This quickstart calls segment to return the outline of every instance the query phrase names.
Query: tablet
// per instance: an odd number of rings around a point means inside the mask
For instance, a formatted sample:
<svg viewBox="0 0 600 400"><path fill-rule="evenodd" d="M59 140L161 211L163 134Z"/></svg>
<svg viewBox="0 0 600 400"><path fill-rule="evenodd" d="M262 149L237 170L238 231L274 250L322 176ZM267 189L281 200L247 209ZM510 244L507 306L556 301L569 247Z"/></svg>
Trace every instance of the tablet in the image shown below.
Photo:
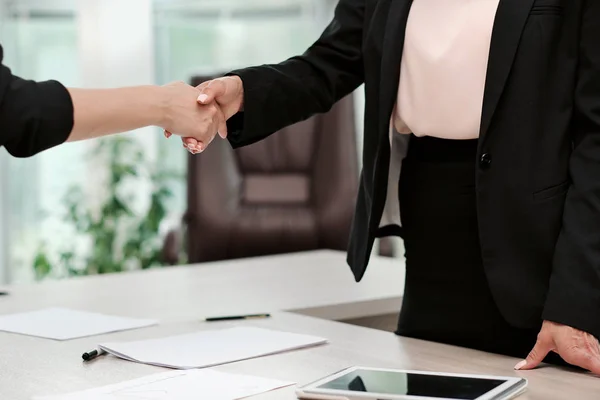
<svg viewBox="0 0 600 400"><path fill-rule="evenodd" d="M299 399L328 400L365 400L369 399L380 400L505 400L512 399L523 393L527 385L527 380L521 378L441 373L359 367L351 367L298 389L296 393Z"/></svg>

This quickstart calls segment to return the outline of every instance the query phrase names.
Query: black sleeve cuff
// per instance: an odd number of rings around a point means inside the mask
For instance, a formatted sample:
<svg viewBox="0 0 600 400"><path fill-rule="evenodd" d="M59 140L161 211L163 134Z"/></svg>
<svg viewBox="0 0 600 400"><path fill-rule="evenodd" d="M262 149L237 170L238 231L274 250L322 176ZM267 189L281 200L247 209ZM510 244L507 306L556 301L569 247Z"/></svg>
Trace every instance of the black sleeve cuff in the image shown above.
<svg viewBox="0 0 600 400"><path fill-rule="evenodd" d="M268 81L264 79L265 75L264 70L265 66L260 67L254 67L232 71L224 76L238 76L242 80L244 89L244 111L237 114L232 117L227 121L228 131L228 140L233 148L237 148L249 145L257 142L267 137L287 124L282 123L274 116L275 110L267 110L267 100L273 87ZM263 117L266 115L270 116L267 118Z"/></svg>
<svg viewBox="0 0 600 400"><path fill-rule="evenodd" d="M14 137L5 146L11 155L17 157L28 157L63 143L67 140L74 126L74 108L71 97L67 89L57 81L49 81L37 83L30 81L18 81L12 89L10 99L12 103L9 107L12 121L8 124L14 131L10 136Z"/></svg>
<svg viewBox="0 0 600 400"><path fill-rule="evenodd" d="M550 288L541 319L561 324L589 333L600 339L600 294L596 292L587 293L581 288L576 288L566 282L556 282L556 278L552 278Z"/></svg>
<svg viewBox="0 0 600 400"><path fill-rule="evenodd" d="M245 113L241 112L232 117L227 121L228 139L231 145L234 149L243 146L242 138L244 129L244 123Z"/></svg>

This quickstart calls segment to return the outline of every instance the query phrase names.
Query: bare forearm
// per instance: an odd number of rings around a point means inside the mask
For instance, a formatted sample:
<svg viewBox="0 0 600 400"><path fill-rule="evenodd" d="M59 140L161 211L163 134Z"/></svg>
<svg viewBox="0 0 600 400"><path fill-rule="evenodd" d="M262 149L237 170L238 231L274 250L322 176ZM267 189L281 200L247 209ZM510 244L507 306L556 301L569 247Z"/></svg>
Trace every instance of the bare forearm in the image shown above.
<svg viewBox="0 0 600 400"><path fill-rule="evenodd" d="M135 87L112 89L69 89L74 108L74 126L68 141L75 141L89 139L133 130L148 126L160 126L165 119L168 101L167 92L160 86L139 86Z"/></svg>

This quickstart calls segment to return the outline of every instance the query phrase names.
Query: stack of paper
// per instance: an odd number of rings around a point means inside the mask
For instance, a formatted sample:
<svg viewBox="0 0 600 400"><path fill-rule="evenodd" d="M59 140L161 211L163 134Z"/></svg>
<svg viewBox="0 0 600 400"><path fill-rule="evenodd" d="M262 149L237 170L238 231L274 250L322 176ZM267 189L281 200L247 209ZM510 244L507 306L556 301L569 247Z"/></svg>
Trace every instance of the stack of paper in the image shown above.
<svg viewBox="0 0 600 400"><path fill-rule="evenodd" d="M0 316L0 331L15 333L57 340L65 340L151 326L157 324L156 320L126 318L72 310L60 308L51 308L43 310Z"/></svg>
<svg viewBox="0 0 600 400"><path fill-rule="evenodd" d="M58 396L36 397L36 400L137 400L143 399L152 400L196 400L200 399L221 400L237 400L284 387L293 385L293 383L242 375L224 373L211 370L190 370L188 371L175 371L157 374L123 383L85 391Z"/></svg>
<svg viewBox="0 0 600 400"><path fill-rule="evenodd" d="M99 348L118 357L128 360L158 366L183 369L200 368L234 362L318 345L328 342L322 338L250 327L237 327L229 329L206 331L164 338L130 342L101 344Z"/></svg>

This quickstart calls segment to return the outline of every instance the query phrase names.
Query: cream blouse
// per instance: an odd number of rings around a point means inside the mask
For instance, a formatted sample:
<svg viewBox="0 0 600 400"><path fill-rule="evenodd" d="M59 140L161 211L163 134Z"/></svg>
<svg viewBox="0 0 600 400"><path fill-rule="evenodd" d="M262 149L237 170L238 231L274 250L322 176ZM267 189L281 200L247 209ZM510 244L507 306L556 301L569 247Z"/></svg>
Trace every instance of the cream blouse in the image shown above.
<svg viewBox="0 0 600 400"><path fill-rule="evenodd" d="M478 138L479 134L485 83L491 39L495 16L500 0L413 0L408 21L400 73L400 81L393 121L394 126L399 133L413 133L417 136L431 136L449 139L471 139Z"/></svg>

